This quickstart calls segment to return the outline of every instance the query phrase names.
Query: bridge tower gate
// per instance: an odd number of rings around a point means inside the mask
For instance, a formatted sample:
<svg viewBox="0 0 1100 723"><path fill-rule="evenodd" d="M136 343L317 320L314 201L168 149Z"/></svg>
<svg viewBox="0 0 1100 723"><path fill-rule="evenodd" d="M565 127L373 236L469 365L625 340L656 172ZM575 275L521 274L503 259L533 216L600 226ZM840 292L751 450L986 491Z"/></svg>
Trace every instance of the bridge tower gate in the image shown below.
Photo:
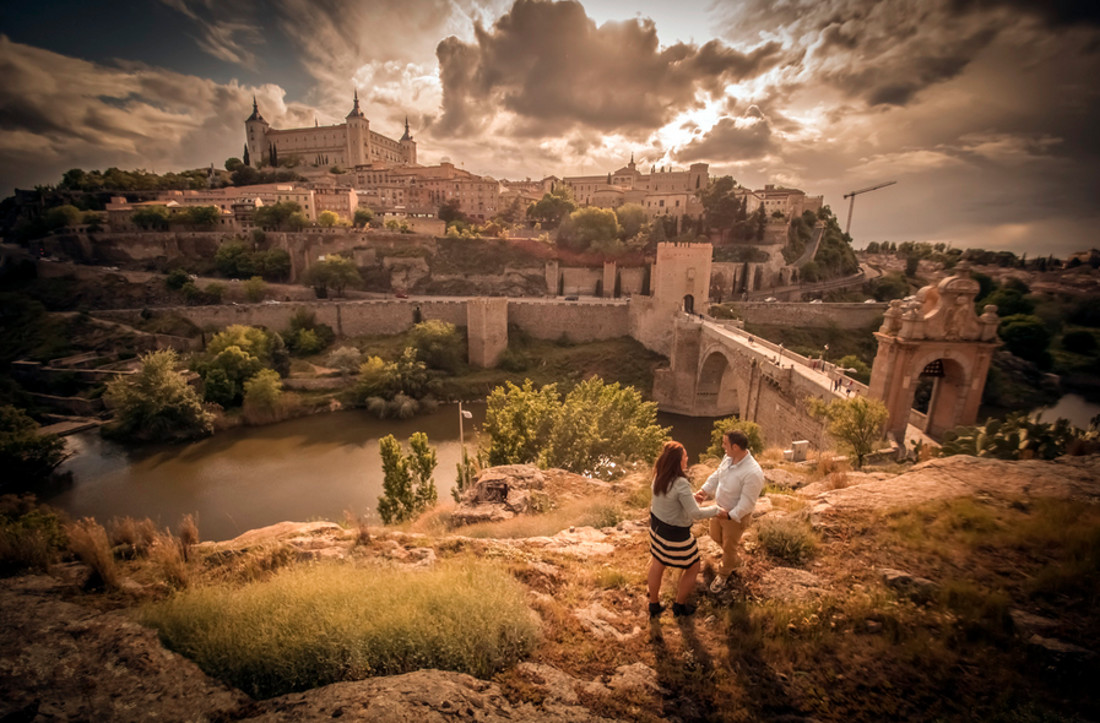
<svg viewBox="0 0 1100 723"><path fill-rule="evenodd" d="M1000 344L996 337L998 318L995 306L987 305L979 318L974 309L974 300L979 290L979 284L969 276L968 265L959 264L959 274L943 279L938 285L923 287L912 301L892 300L877 333L878 349L872 370L869 394L885 403L890 414L886 429L900 444L904 439L906 426L912 421L930 436L937 438L953 426L975 423L993 352ZM932 388L928 412L924 417L912 414L914 394L921 380L931 380Z"/></svg>

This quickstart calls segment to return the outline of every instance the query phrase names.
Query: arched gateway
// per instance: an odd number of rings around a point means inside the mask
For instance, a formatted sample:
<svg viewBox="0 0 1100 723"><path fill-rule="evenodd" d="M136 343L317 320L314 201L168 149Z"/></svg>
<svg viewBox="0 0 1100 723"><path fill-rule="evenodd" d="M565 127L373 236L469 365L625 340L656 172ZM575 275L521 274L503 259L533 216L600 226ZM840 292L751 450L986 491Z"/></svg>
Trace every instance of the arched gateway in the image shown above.
<svg viewBox="0 0 1100 723"><path fill-rule="evenodd" d="M943 279L938 285L924 287L909 301L893 300L876 335L879 343L869 387L869 396L883 400L889 412L888 430L899 442L903 440L907 424L912 422L935 439L956 425L975 423L993 352L1000 344L996 336L999 319L994 305L986 306L980 318L974 310L974 300L979 290L978 282L970 278L966 262L959 264L957 275ZM920 380L931 380L932 389L927 416L923 421L911 414L914 392Z"/></svg>

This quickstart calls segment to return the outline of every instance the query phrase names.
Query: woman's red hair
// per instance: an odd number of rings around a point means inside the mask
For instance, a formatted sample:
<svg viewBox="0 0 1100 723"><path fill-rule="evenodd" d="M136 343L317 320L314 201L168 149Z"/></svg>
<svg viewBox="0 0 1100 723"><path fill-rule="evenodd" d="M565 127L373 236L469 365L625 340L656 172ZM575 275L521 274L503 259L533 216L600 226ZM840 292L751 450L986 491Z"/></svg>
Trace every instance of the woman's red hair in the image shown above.
<svg viewBox="0 0 1100 723"><path fill-rule="evenodd" d="M655 464L654 474L653 493L657 495L664 495L674 480L683 475L686 461L686 451L681 443L674 441L667 441L664 446Z"/></svg>

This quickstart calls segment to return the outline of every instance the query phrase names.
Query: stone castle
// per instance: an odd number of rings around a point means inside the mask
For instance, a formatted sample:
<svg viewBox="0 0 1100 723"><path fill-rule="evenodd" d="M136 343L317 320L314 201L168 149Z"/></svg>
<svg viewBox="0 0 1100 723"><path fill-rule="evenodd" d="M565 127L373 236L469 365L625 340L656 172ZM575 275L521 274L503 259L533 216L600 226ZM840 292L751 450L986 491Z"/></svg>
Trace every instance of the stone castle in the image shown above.
<svg viewBox="0 0 1100 723"><path fill-rule="evenodd" d="M271 127L260 113L254 97L252 113L245 122L245 132L249 163L254 166L269 162L273 151L276 157L284 160L296 155L303 163L328 166L339 166L347 168L375 163L402 165L416 165L416 144L410 135L407 119L404 134L400 140L395 141L371 130L370 123L359 106L357 91L355 91L352 108L343 124L279 130Z"/></svg>

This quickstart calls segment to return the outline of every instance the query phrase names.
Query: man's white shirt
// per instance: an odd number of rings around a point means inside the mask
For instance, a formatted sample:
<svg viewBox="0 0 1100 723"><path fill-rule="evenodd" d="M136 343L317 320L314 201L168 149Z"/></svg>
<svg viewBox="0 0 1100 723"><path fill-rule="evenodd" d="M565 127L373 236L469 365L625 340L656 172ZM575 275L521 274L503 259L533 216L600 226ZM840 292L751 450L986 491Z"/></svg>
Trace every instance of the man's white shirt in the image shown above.
<svg viewBox="0 0 1100 723"><path fill-rule="evenodd" d="M728 455L724 456L718 468L707 480L701 488L710 497L715 498L717 506L729 510L731 520L742 521L751 514L765 483L762 470L752 454L747 452L740 462L734 463Z"/></svg>

